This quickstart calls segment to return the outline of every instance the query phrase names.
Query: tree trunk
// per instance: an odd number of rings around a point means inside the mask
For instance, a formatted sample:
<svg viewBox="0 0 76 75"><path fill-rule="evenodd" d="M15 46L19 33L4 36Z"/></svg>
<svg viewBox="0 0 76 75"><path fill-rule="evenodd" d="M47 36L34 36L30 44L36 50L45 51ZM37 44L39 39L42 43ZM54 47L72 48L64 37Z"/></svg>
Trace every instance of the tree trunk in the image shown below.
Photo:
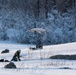
<svg viewBox="0 0 76 75"><path fill-rule="evenodd" d="M34 14L36 19L40 18L39 17L40 9L40 2L41 1L37 0L36 1L34 8Z"/></svg>
<svg viewBox="0 0 76 75"><path fill-rule="evenodd" d="M48 18L48 0L45 0L45 18Z"/></svg>

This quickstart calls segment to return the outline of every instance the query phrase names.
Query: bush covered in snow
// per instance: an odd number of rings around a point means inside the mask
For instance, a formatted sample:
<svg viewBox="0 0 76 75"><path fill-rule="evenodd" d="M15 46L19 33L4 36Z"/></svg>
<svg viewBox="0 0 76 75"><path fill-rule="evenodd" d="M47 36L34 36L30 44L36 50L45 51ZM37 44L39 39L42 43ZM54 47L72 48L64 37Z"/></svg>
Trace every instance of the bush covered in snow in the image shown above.
<svg viewBox="0 0 76 75"><path fill-rule="evenodd" d="M9 40L21 43L36 43L36 39L37 35L36 34L29 31L31 29L37 27L44 28L47 32L40 35L41 39L44 43L45 44L57 44L61 43L72 42L76 41L76 29L75 20L74 11L70 10L67 12L62 14L58 14L60 13L56 10L53 10L52 8L52 10L48 12L48 18L47 18L42 17L41 19L41 16L44 16L44 10L43 8L42 12L40 8L41 14L40 12L40 18L38 18L38 19L34 17L34 10L36 10L32 8L34 8L34 4L32 3L35 3L34 0L31 1L31 0L28 1L26 0L26 1L24 0L22 0L22 1L18 3L18 0L15 1L11 0L6 0L6 3L5 0L1 0L2 3L0 3L0 9L1 7L0 12L0 40ZM12 4L13 1L14 7ZM20 3L23 2L23 5ZM29 6L29 7L26 6L30 5ZM26 3L26 2L27 1L27 4ZM3 2L3 6L2 4ZM25 2L25 5L24 3Z"/></svg>

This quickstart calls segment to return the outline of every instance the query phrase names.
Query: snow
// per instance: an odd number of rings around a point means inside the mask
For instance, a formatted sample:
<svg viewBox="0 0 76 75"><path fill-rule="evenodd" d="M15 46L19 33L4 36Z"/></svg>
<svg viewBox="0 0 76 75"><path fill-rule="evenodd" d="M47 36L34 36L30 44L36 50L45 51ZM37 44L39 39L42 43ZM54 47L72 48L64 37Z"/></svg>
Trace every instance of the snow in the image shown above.
<svg viewBox="0 0 76 75"><path fill-rule="evenodd" d="M29 31L34 32L35 32L35 31L39 33L44 32L46 32L46 30L42 28L34 28Z"/></svg>
<svg viewBox="0 0 76 75"><path fill-rule="evenodd" d="M21 61L14 62L17 67L17 69L5 69L4 66L10 62L0 62L0 75L25 75L23 74L28 75L51 75L49 74L54 75L76 75L76 60L64 60L54 59L50 59L49 60L50 56L61 54L65 55L65 54L69 55L76 54L76 42L72 43L63 44L53 45L44 46L43 49L41 49L33 50L28 47L31 47L29 46L34 47L34 45L18 44L16 43L6 42L8 41L4 42L1 41L0 44L0 52L3 50L7 48L8 49L11 51L8 53L2 54L0 53L0 58L5 58L3 59L11 60L12 57L16 51L20 49L21 50L21 54L22 58L21 56ZM63 69L66 68L68 69Z"/></svg>

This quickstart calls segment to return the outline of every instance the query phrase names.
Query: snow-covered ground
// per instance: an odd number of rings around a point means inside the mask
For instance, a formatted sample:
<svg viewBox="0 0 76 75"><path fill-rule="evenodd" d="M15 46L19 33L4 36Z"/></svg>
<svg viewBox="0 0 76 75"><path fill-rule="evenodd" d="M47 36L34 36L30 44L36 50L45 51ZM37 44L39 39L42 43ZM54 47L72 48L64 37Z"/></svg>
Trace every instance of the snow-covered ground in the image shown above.
<svg viewBox="0 0 76 75"><path fill-rule="evenodd" d="M4 66L10 62L0 62L0 75L76 75L76 60L65 60L49 59L51 56L60 54L67 55L65 54L69 55L76 54L76 43L70 43L58 45L54 45L44 46L43 49L33 50L28 47L34 47L33 45L17 44L18 43L3 42L1 40L0 45L0 58L5 58L3 59L11 60L12 57L16 51L17 50L21 50L21 54L22 58L21 56L21 61L14 62L17 67L17 69L5 69ZM9 53L1 54L1 51L6 49L9 49L10 51ZM63 69L66 68L68 69Z"/></svg>

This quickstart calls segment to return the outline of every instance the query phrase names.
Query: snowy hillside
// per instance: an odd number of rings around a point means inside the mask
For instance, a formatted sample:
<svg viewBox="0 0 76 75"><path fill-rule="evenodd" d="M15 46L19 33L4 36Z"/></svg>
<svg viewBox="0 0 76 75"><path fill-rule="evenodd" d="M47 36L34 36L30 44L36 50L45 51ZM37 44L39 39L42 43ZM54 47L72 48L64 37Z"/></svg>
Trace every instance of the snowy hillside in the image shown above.
<svg viewBox="0 0 76 75"><path fill-rule="evenodd" d="M8 59L10 60L14 54L16 50L20 50L19 49L21 50L21 54L22 58L21 56L21 61L14 62L17 67L17 69L4 69L4 66L10 62L0 62L0 75L8 75L6 74L11 75L25 75L23 74L28 75L51 75L49 74L54 75L75 75L76 73L76 60L63 60L57 59L59 60L55 59L49 59L50 57L51 56L60 54L67 55L65 54L69 55L76 54L76 43L71 43L58 45L54 45L44 46L43 49L33 50L28 48L31 46L31 47L35 47L32 45L18 44L6 42L0 42L0 52L5 49L6 49L6 48L10 50L10 52L9 53L1 54L0 53L0 58Z"/></svg>
<svg viewBox="0 0 76 75"><path fill-rule="evenodd" d="M44 46L43 49L39 49L35 50L30 49L30 47L36 47L33 45L27 45L23 44L22 46L22 44L18 44L8 43L9 44L5 43L0 43L1 44L0 51L0 52L5 49L9 49L10 51L10 53L4 54L1 55L1 56L6 58L7 60L10 55L13 56L14 54L17 50L21 50L21 56L22 56L25 58L22 60L26 59L24 60L29 59L35 59L46 58L50 58L50 56L61 54L64 55L69 55L76 54L76 45L75 47L76 43L72 43L57 45L52 45ZM7 58L6 56L7 54Z"/></svg>

